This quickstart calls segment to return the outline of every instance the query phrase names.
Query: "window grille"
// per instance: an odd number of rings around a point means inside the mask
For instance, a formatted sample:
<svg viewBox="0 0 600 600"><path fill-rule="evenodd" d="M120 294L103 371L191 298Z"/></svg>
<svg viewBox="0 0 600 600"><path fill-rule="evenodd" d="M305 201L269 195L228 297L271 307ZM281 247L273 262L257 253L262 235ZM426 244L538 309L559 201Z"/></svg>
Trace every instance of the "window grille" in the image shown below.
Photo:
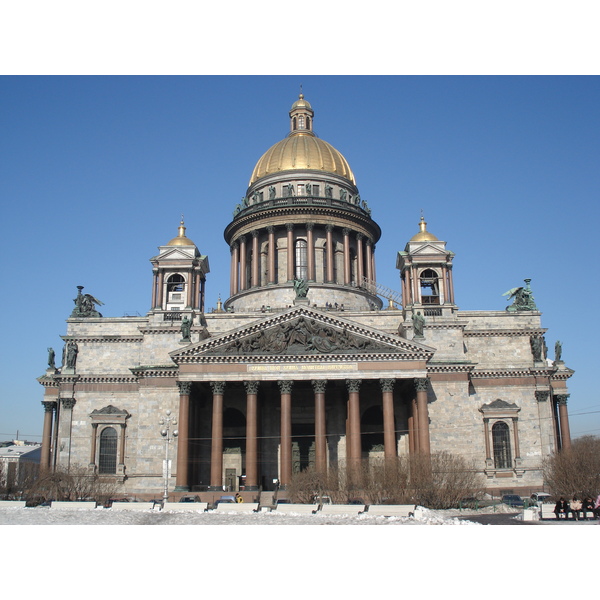
<svg viewBox="0 0 600 600"><path fill-rule="evenodd" d="M115 429L111 427L107 427L101 432L100 437L99 459L98 470L100 474L115 474L117 465L117 433Z"/></svg>
<svg viewBox="0 0 600 600"><path fill-rule="evenodd" d="M499 421L492 426L492 435L495 469L507 469L512 468L512 462L510 442L510 432L509 427L505 422Z"/></svg>

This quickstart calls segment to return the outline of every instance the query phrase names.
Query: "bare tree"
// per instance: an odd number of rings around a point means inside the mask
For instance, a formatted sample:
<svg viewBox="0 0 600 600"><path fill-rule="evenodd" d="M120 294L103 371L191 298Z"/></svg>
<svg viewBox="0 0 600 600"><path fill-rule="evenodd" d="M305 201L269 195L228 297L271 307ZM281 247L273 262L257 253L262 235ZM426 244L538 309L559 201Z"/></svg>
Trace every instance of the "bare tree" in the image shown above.
<svg viewBox="0 0 600 600"><path fill-rule="evenodd" d="M600 491L600 438L593 436L584 436L573 440L570 450L563 450L556 452L544 462L543 470L544 474L544 479L553 495L557 497L563 496L570 498L574 496L582 497L587 496L595 497Z"/></svg>

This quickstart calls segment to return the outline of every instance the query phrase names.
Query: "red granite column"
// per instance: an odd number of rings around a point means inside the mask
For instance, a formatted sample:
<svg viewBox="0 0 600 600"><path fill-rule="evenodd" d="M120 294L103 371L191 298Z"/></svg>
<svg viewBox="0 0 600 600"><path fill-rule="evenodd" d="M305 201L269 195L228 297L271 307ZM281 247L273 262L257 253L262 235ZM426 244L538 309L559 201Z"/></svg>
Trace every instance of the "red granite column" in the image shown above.
<svg viewBox="0 0 600 600"><path fill-rule="evenodd" d="M327 380L316 380L312 382L315 398L315 455L316 471L323 473L327 472L326 436L325 392Z"/></svg>
<svg viewBox="0 0 600 600"><path fill-rule="evenodd" d="M394 422L393 389L395 383L395 379L381 379L380 383L382 391L383 418L384 438L384 457L387 459L397 456L396 441Z"/></svg>
<svg viewBox="0 0 600 600"><path fill-rule="evenodd" d="M366 276L369 281L375 281L373 270L373 261L372 244L371 240L367 239L366 242L366 265L367 271Z"/></svg>
<svg viewBox="0 0 600 600"><path fill-rule="evenodd" d="M280 445L281 449L280 454L280 484L283 489L290 484L292 475L292 431L291 408L291 394L293 381L277 381L281 391L281 435Z"/></svg>
<svg viewBox="0 0 600 600"><path fill-rule="evenodd" d="M258 447L257 394L259 385L258 381L244 382L246 390L246 402L247 406L246 415L246 473L245 490L258 490Z"/></svg>
<svg viewBox="0 0 600 600"><path fill-rule="evenodd" d="M334 265L333 238L332 233L333 229L333 225L326 225L326 246L327 252L326 259L327 263L326 267L327 281L329 283L333 283L334 277Z"/></svg>
<svg viewBox="0 0 600 600"><path fill-rule="evenodd" d="M362 380L347 380L347 384L349 395L349 428L351 433L350 446L350 465L358 468L362 454L361 438L360 417L360 400L359 391Z"/></svg>
<svg viewBox="0 0 600 600"><path fill-rule="evenodd" d="M343 232L343 246L344 268L344 285L350 285L351 281L351 272L350 249L350 229L344 227Z"/></svg>
<svg viewBox="0 0 600 600"><path fill-rule="evenodd" d="M153 283L152 287L151 306L152 309L156 308L157 296L157 289L158 271L155 269L153 269Z"/></svg>
<svg viewBox="0 0 600 600"><path fill-rule="evenodd" d="M419 431L418 435L419 439L419 452L426 455L430 455L429 415L428 417L427 394L429 383L429 378L415 378L415 385L417 394L418 420L417 426Z"/></svg>
<svg viewBox="0 0 600 600"><path fill-rule="evenodd" d="M158 275L158 291L157 289L158 297L157 308L163 309L164 286L164 272L161 270Z"/></svg>
<svg viewBox="0 0 600 600"><path fill-rule="evenodd" d="M259 274L260 256L259 252L258 235L258 231L254 230L252 233L253 238L252 241L252 254L251 277L251 283L252 287L256 287L260 286Z"/></svg>
<svg viewBox="0 0 600 600"><path fill-rule="evenodd" d="M239 289L239 247L236 241L232 247L232 257L231 274L230 295L232 296L238 293Z"/></svg>
<svg viewBox="0 0 600 600"><path fill-rule="evenodd" d="M448 284L450 300L451 303L454 304L454 291L452 273L452 269L451 264L448 268Z"/></svg>
<svg viewBox="0 0 600 600"><path fill-rule="evenodd" d="M356 237L357 241L357 283L361 288L364 284L363 280L364 276L364 267L363 244L363 234L358 233Z"/></svg>
<svg viewBox="0 0 600 600"><path fill-rule="evenodd" d="M176 484L175 491L189 491L189 485L188 477L189 467L189 415L190 405L191 382L178 382L179 390L180 394L179 399L179 411L178 420L179 426L177 442L177 461Z"/></svg>
<svg viewBox="0 0 600 600"><path fill-rule="evenodd" d="M211 436L211 462L210 489L213 491L222 490L223 482L223 397L225 382L210 382L213 393L212 429Z"/></svg>
<svg viewBox="0 0 600 600"><path fill-rule="evenodd" d="M46 472L50 469L50 465L52 430L53 413L56 406L56 401L42 401L42 405L44 406L44 419L43 426L42 445L40 461L40 472Z"/></svg>
<svg viewBox="0 0 600 600"><path fill-rule="evenodd" d="M293 224L287 224L287 281L294 281L294 251L293 228Z"/></svg>
<svg viewBox="0 0 600 600"><path fill-rule="evenodd" d="M569 423L567 406L568 394L562 394L558 395L554 395L557 401L559 411L560 427L561 448L567 451L571 449L571 440Z"/></svg>
<svg viewBox="0 0 600 600"><path fill-rule="evenodd" d="M240 244L240 261L239 284L239 290L242 291L247 289L247 260L246 243L246 239L244 235L239 238Z"/></svg>
<svg viewBox="0 0 600 600"><path fill-rule="evenodd" d="M276 265L275 256L276 250L275 243L274 226L268 226L267 231L268 229L268 284L275 284L276 282L275 263Z"/></svg>
<svg viewBox="0 0 600 600"><path fill-rule="evenodd" d="M416 401L416 397L413 397L410 402L409 432L409 439L410 453L416 454L419 450L418 431L418 409Z"/></svg>
<svg viewBox="0 0 600 600"><path fill-rule="evenodd" d="M308 262L308 281L316 281L315 264L315 257L314 236L313 231L314 227L314 223L307 223L306 226L307 230Z"/></svg>

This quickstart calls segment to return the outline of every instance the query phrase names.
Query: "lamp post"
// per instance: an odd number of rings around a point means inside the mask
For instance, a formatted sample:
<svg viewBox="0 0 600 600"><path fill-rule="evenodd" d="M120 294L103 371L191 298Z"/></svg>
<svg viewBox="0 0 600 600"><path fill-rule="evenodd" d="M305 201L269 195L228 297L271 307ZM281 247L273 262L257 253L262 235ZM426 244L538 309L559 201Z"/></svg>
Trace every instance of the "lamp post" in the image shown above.
<svg viewBox="0 0 600 600"><path fill-rule="evenodd" d="M178 435L178 431L176 430L171 431L171 428L177 424L177 420L173 417L171 417L171 410L166 410L166 416L161 419L159 423L163 427L160 432L165 442L165 458L163 464L164 487L163 498L163 502L168 502L168 482L170 474L169 453L169 448L170 442L174 440Z"/></svg>

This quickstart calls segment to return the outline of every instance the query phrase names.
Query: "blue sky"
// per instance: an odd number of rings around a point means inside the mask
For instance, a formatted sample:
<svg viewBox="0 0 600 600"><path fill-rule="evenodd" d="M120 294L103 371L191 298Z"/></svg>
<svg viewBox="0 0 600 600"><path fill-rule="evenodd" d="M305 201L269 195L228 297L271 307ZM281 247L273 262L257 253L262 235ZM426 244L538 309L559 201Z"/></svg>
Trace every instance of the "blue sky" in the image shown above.
<svg viewBox="0 0 600 600"><path fill-rule="evenodd" d="M0 384L0 440L14 437L41 440L43 388L35 380L45 371L49 345L59 354L78 285L104 302L105 317L148 312L151 292L151 256L176 234L181 213L185 216L187 234L209 258L211 270L207 280L207 307L215 307L219 294L224 301L229 291L229 251L222 236L260 155L288 133L288 112L301 87L315 111L315 132L342 152L352 166L360 192L383 231L376 250L378 282L399 291L396 254L415 233L422 209L430 230L454 252L455 295L460 309L504 310L508 302L501 294L530 278L552 357L555 340L563 343L563 359L576 373L569 381L571 434L600 434L600 401L594 379L600 290L595 254L598 236L600 175L600 79L595 76L294 76L0 77L0 195L2 202L1 239L5 278L0 303L3 325L2 363L6 372Z"/></svg>

